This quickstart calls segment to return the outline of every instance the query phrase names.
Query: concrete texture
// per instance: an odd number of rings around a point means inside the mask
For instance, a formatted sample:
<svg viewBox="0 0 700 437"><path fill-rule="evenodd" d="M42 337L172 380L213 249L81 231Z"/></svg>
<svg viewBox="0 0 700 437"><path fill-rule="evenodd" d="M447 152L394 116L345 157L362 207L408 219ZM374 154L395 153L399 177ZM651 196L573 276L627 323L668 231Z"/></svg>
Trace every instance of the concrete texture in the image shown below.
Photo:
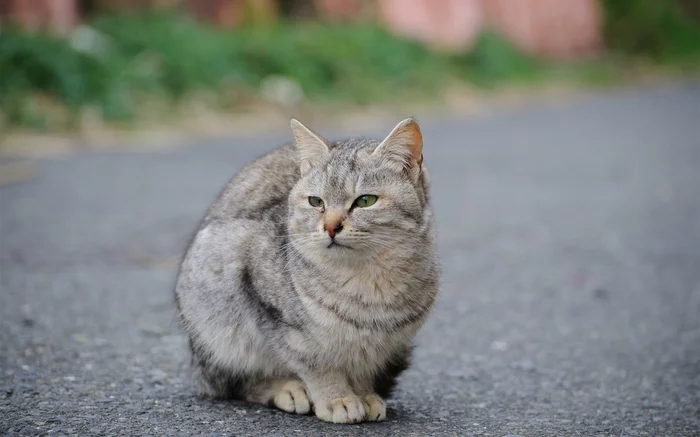
<svg viewBox="0 0 700 437"><path fill-rule="evenodd" d="M39 178L0 188L0 435L233 435L562 436L700 436L700 84L692 83L645 91L620 91L580 97L570 102L517 109L469 119L424 120L425 160L433 175L433 203L438 215L440 253L444 268L444 281L437 309L419 337L415 365L402 377L386 423L339 426L239 402L212 402L195 398L188 384L187 346L174 314L172 291L178 258L202 213L231 175L248 161L288 139L281 137L211 142L176 150L142 153L87 153L38 161Z"/></svg>

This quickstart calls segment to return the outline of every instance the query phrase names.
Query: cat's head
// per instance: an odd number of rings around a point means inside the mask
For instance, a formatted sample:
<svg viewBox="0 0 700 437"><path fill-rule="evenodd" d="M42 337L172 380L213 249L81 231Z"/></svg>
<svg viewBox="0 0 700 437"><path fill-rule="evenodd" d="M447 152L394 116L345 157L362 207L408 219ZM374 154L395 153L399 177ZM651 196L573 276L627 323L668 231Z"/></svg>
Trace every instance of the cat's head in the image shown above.
<svg viewBox="0 0 700 437"><path fill-rule="evenodd" d="M292 243L306 257L318 262L337 261L379 260L390 252L396 255L404 254L422 241L427 228L426 177L422 156L423 138L417 122L410 118L399 123L383 141L356 138L330 143L295 119L290 123L296 140L301 178L290 194L288 227Z"/></svg>

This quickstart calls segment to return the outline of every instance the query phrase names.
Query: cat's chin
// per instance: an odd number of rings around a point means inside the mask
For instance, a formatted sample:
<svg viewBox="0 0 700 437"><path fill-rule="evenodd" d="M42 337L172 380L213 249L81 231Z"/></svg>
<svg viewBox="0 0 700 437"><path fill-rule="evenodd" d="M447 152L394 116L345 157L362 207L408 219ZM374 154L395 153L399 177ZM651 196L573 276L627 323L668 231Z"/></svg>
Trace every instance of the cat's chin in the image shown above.
<svg viewBox="0 0 700 437"><path fill-rule="evenodd" d="M339 243L335 241L331 241L329 245L325 248L329 249L334 250L332 249L339 250L353 250L355 249L347 245Z"/></svg>
<svg viewBox="0 0 700 437"><path fill-rule="evenodd" d="M334 264L350 264L363 263L372 259L372 254L368 252L361 247L355 247L347 245L343 243L335 242L330 242L316 249L311 256L316 262L323 264L330 262Z"/></svg>

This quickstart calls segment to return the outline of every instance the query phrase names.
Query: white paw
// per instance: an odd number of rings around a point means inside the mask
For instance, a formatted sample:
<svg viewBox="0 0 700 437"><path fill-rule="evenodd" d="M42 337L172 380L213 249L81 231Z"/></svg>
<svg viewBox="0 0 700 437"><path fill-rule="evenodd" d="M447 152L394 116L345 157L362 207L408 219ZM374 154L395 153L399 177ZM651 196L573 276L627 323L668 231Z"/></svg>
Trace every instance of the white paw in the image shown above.
<svg viewBox="0 0 700 437"><path fill-rule="evenodd" d="M311 406L307 392L302 382L294 380L285 383L278 392L276 392L273 398L273 402L276 407L282 410L290 413L303 414L309 413Z"/></svg>
<svg viewBox="0 0 700 437"><path fill-rule="evenodd" d="M363 399L367 412L367 421L382 421L386 419L386 404L378 395L374 394L364 395Z"/></svg>
<svg viewBox="0 0 700 437"><path fill-rule="evenodd" d="M315 405L316 416L320 419L328 422L337 423L358 423L366 420L367 414L364 402L357 395L352 395L341 398L334 399L326 402L320 402Z"/></svg>

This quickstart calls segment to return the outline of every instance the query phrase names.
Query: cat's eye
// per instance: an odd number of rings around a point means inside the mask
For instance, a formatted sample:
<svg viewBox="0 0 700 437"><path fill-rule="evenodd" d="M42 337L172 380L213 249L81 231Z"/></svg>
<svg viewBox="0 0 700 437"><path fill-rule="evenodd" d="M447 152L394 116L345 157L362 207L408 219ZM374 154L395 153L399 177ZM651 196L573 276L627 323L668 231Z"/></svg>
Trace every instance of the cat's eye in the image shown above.
<svg viewBox="0 0 700 437"><path fill-rule="evenodd" d="M359 197L354 202L355 206L362 208L371 206L371 205L375 204L378 199L379 198L375 195L363 195Z"/></svg>
<svg viewBox="0 0 700 437"><path fill-rule="evenodd" d="M313 196L309 196L308 199L310 205L314 207L323 207L324 203L322 199L318 197Z"/></svg>

